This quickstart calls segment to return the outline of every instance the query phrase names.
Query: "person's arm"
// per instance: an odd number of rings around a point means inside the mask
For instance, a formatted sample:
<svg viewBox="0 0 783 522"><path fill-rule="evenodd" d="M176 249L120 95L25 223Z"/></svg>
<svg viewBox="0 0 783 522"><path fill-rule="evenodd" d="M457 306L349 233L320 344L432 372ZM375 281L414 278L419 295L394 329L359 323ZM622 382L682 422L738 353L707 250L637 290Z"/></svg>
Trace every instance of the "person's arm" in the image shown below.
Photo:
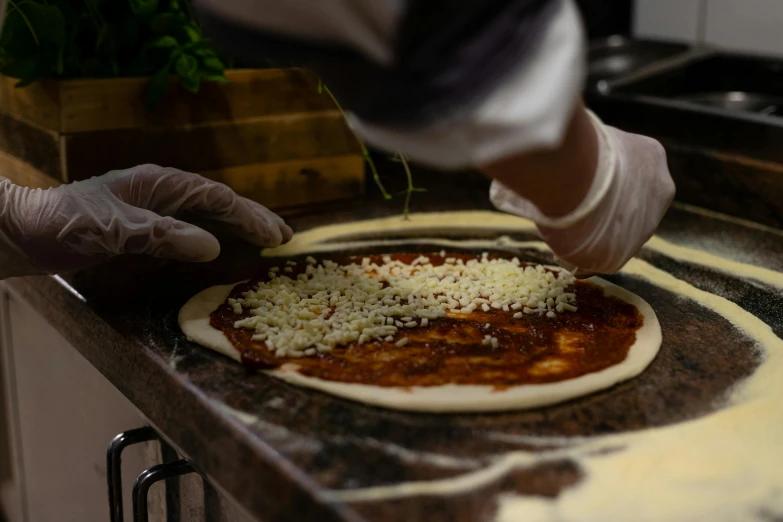
<svg viewBox="0 0 783 522"><path fill-rule="evenodd" d="M631 134L603 125L597 117L588 112L588 120L592 125L597 144L598 157L590 186L577 206L569 210L573 201L554 211L543 202L527 199L497 180L493 182L489 197L498 209L531 219L537 223L541 236L558 256L561 265L581 276L596 273L613 273L621 269L653 234L674 196L675 188L668 170L665 151L657 141L647 137ZM565 192L554 192L555 197Z"/></svg>
<svg viewBox="0 0 783 522"><path fill-rule="evenodd" d="M250 65L276 59L285 64L306 65L317 72L347 110L354 129L372 145L438 168L476 167L494 179L490 197L497 208L531 219L566 267L610 273L619 269L653 233L675 193L662 148L654 141L606 127L580 103L585 69L584 32L573 0L286 0L196 0L206 30L228 51Z"/></svg>
<svg viewBox="0 0 783 522"><path fill-rule="evenodd" d="M585 198L594 180L598 161L598 141L595 130L583 105L579 103L567 126L563 139L555 148L548 150L527 151L479 166L485 174L501 183L521 197L533 202L542 214L551 218L561 217L575 210Z"/></svg>
<svg viewBox="0 0 783 522"><path fill-rule="evenodd" d="M576 7L571 0L330 0L326 1L306 0L196 0L200 21L217 46L247 65L274 63L306 66L316 72L349 114L352 125L367 142L380 149L402 153L414 161L436 167L454 169L487 165L524 154L558 148L581 96L585 68L583 32Z"/></svg>

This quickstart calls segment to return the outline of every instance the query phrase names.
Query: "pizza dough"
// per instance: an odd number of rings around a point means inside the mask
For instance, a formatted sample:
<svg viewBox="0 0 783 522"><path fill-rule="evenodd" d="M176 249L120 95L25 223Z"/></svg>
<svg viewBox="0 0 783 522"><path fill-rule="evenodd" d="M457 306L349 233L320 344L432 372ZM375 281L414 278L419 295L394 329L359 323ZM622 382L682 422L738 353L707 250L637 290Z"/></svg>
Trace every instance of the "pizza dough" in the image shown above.
<svg viewBox="0 0 783 522"><path fill-rule="evenodd" d="M296 385L315 389L367 404L401 410L435 412L482 412L514 410L541 407L580 397L606 388L640 374L656 356L661 344L661 329L654 311L644 300L622 288L598 278L590 278L589 282L601 286L607 295L616 297L635 306L644 318L643 326L636 332L636 342L630 347L627 357L620 363L600 371L553 383L520 385L498 390L491 386L460 385L428 386L415 386L408 389L329 381L297 373L295 364L286 364L275 370L263 370L267 374ZM231 284L208 288L190 299L182 308L179 315L179 325L189 340L241 362L241 355L221 331L210 325L210 314L225 302L235 285Z"/></svg>

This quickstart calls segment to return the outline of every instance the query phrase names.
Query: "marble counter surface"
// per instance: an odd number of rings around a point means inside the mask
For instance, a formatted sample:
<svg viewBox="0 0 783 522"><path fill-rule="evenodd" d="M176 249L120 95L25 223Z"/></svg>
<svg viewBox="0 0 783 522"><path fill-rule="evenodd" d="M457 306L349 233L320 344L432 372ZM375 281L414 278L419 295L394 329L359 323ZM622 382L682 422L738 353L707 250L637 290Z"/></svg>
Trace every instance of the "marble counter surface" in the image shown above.
<svg viewBox="0 0 783 522"><path fill-rule="evenodd" d="M516 449L540 450L541 446L528 443L528 436L603 434L665 425L710 413L730 387L753 371L759 362L751 342L719 315L643 281L622 275L609 278L645 298L657 312L664 332L664 345L659 356L641 377L579 400L527 412L478 415L422 415L372 408L247 372L239 364L185 341L177 325L177 312L184 302L203 287L235 281L250 273L258 261L257 250L233 245L213 264L189 265L144 258L118 258L96 268L62 277L34 277L9 281L9 286L43 315L186 456L219 487L260 520L427 521L488 520L495 510L495 494L508 491L553 497L580 479L580 468L565 458L529 469L513 470L480 487L449 496L423 495L373 502L342 502L332 492L457 476L478 470L504 452ZM677 205L666 215L659 236L673 243L699 249L738 261L783 272L783 233ZM641 258L698 287L728 298L771 325L777 334L783 337L783 294L760 284L645 249ZM470 178L446 186L433 177L428 193L415 195L413 211L489 208L484 181ZM371 197L365 203L289 219L297 231L324 224L399 213L401 201L384 202Z"/></svg>

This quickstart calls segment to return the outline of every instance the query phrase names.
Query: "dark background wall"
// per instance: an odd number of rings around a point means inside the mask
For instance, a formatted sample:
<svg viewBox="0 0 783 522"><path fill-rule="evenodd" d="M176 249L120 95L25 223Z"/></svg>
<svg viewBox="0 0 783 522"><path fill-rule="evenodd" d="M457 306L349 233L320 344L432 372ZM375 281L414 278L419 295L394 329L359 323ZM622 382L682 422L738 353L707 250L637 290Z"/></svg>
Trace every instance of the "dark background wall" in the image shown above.
<svg viewBox="0 0 783 522"><path fill-rule="evenodd" d="M593 39L616 34L630 34L632 19L633 0L576 0L585 20L589 38Z"/></svg>

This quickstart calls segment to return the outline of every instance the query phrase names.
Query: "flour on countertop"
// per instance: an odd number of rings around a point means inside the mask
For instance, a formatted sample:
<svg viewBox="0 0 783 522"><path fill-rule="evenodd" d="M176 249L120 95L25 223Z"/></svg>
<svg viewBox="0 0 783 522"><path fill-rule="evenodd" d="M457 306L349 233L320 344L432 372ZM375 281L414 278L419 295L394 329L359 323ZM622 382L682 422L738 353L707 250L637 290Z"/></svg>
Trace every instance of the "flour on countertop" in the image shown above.
<svg viewBox="0 0 783 522"><path fill-rule="evenodd" d="M696 288L647 263L634 258L623 270L625 274L641 278L717 312L758 343L765 358L757 370L734 389L725 407L705 417L668 426L627 433L590 437L526 437L527 444L551 445L557 449L534 452L513 451L499 457L486 466L451 478L348 490L330 490L323 495L329 501L360 502L424 495L452 495L465 493L498 480L512 470L568 459L577 464L585 478L553 499L507 493L498 497L497 522L605 522L648 521L687 522L694 520L733 521L765 521L783 516L783 341L765 323L728 300ZM306 252L339 250L348 247L416 243L489 249L501 244L518 248L546 248L541 242L518 242L510 239L462 241L426 238L425 233L443 237L467 231L494 230L501 234L535 231L532 221L493 212L413 214L408 222L396 217L323 227L296 235L290 244L264 252L268 255L292 255ZM646 246L666 256L783 288L783 274L653 238ZM373 240L393 232L418 234L417 240ZM323 243L341 240L346 243Z"/></svg>

